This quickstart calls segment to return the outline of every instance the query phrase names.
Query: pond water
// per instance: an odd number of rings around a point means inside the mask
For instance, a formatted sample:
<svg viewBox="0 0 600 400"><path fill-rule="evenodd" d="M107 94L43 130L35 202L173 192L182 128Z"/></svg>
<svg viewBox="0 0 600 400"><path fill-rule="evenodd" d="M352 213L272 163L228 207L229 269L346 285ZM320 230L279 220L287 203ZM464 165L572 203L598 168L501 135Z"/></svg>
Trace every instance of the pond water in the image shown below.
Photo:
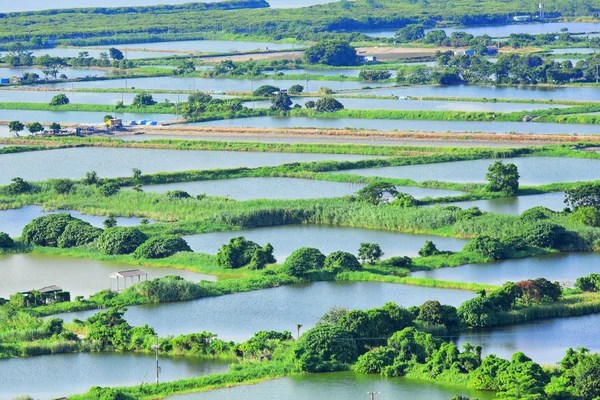
<svg viewBox="0 0 600 400"><path fill-rule="evenodd" d="M101 177L131 176L132 167L141 169L143 173L152 173L164 171L177 171L197 169L272 166L293 162L302 162L326 160L358 160L371 157L365 156L330 154L213 151L167 150L132 148L72 148L1 155L2 165L2 173L0 177L0 184L8 184L13 177L19 176L27 180L43 180L51 178L64 178L79 179L85 176L85 173L94 170ZM27 164L27 168L21 167Z"/></svg>
<svg viewBox="0 0 600 400"><path fill-rule="evenodd" d="M264 128L286 128L307 127L329 129L370 129L396 131L443 132L480 132L505 134L510 133L531 134L596 134L600 132L596 125L577 124L509 122L454 121L407 120L391 119L328 118L296 117L275 117L255 117L236 119L232 119L185 124L185 126L216 126Z"/></svg>
<svg viewBox="0 0 600 400"><path fill-rule="evenodd" d="M345 109L382 110L416 110L439 111L470 111L493 112L505 112L528 111L553 108L565 108L569 106L544 104L526 104L512 103L490 102L464 102L456 101L402 100L380 99L372 99L340 98L339 101L343 104ZM255 101L253 102L245 102L244 105L249 108L267 108L271 106L271 101ZM318 101L319 97L303 97L301 98L292 98L293 102L304 107L307 101Z"/></svg>
<svg viewBox="0 0 600 400"><path fill-rule="evenodd" d="M96 58L100 58L101 53L108 53L108 48L97 49L79 48L70 48L56 48L38 49L30 50L33 56L39 57L44 55L48 55L52 57L78 57L80 52L87 51L90 57ZM154 51L127 51L127 59L132 60L146 58L154 58L180 55L185 56L190 54L193 52L163 51L158 52Z"/></svg>
<svg viewBox="0 0 600 400"><path fill-rule="evenodd" d="M324 86L334 90L343 90L341 89L353 90L360 89L364 87L380 87L391 86L393 83L368 83L353 81L311 81L309 80L308 90L305 80L282 80L262 79L253 81L245 79L188 78L167 77L149 77L145 78L136 78L128 79L127 82L123 79L117 79L97 81L74 82L74 88L125 88L127 83L127 88L150 89L190 90L190 88L203 91L219 91L223 92L230 91L251 91L263 85L270 85L284 89L291 87L292 85L299 84L303 86L306 92L315 91ZM68 88L72 87L72 82L61 82L63 83L50 84L47 86L58 88Z"/></svg>
<svg viewBox="0 0 600 400"><path fill-rule="evenodd" d="M59 94L64 94L69 98L70 103L79 104L110 104L115 105L118 101L122 101L127 105L132 103L136 94L132 93L103 93L81 92L38 91L26 90L0 90L0 102L26 102L49 103L53 97ZM160 103L167 99L171 102L175 103L179 100L180 102L187 101L187 95L183 94L166 94L160 93L158 94L152 94L154 100ZM161 119L165 119L165 115L161 114ZM166 117L172 118L171 115Z"/></svg>
<svg viewBox="0 0 600 400"><path fill-rule="evenodd" d="M87 392L92 386L122 386L155 383L155 356L131 353L80 353L78 354L59 354L36 357L0 360L0 380L2 387L0 399L9 400L25 394L37 399L48 399ZM160 356L161 377L161 382L225 372L229 369L226 362L214 360L202 360L192 357L174 357Z"/></svg>
<svg viewBox="0 0 600 400"><path fill-rule="evenodd" d="M221 245L228 243L231 238L242 236L261 245L270 242L274 248L274 255L281 263L294 251L303 247L313 247L317 248L326 255L334 251L341 250L349 252L356 255L361 242L378 243L385 254L384 258L395 256L415 256L427 240L434 240L439 249L457 251L462 250L469 240L429 235L408 234L390 231L320 225L286 225L237 231L219 232L198 235L184 236L193 251L211 254L216 254Z"/></svg>
<svg viewBox="0 0 600 400"><path fill-rule="evenodd" d="M352 372L338 372L336 373L324 373L303 375L272 380L252 385L247 385L198 393L170 396L168 400L214 400L233 399L256 400L304 400L327 399L361 400L369 398L368 392L378 392L376 399L381 400L409 399L414 400L449 400L453 395L458 395L485 400L493 399L494 395L488 392L471 391L455 386L444 386L422 381L410 380L403 378L385 378L378 375L359 374Z"/></svg>
<svg viewBox="0 0 600 400"><path fill-rule="evenodd" d="M600 49L596 48L561 48L559 49L551 49L552 53L557 54L592 54L597 52L600 51Z"/></svg>
<svg viewBox="0 0 600 400"><path fill-rule="evenodd" d="M228 197L239 200L245 200L265 198L270 199L296 199L307 198L340 197L355 193L365 186L361 184L323 181L306 179L268 177L270 178L246 178L161 184L143 186L144 191L161 193L171 190L183 190L193 195L204 193L210 196ZM454 195L459 195L464 192L457 191L411 187L396 187L399 191L410 194L417 198L421 198L427 196L434 197Z"/></svg>
<svg viewBox="0 0 600 400"><path fill-rule="evenodd" d="M454 32L461 31L469 33L475 36L480 36L486 34L492 37L506 37L513 33L522 33L535 35L549 33L560 33L561 28L567 28L571 32L578 33L583 32L600 31L600 23L574 22L554 22L550 23L537 23L519 24L497 25L480 26L456 28L433 28L444 30L449 37ZM386 37L393 37L397 30L386 30L367 32L364 33L371 36Z"/></svg>
<svg viewBox="0 0 600 400"><path fill-rule="evenodd" d="M573 158L547 157L517 157L519 158L502 159L506 163L514 163L518 168L520 176L520 185L538 185L556 182L566 182L587 181L600 179L600 160ZM366 176L376 176L392 178L406 178L418 181L435 180L442 181L483 183L489 166L498 159L490 159L486 160L479 160L391 167L347 170L333 173L355 174Z"/></svg>
<svg viewBox="0 0 600 400"><path fill-rule="evenodd" d="M301 75L305 74L314 75L319 75L337 77L341 76L348 77L358 77L360 73L361 69L278 69L280 70L268 71L263 72L269 74L275 74L280 72L286 75L290 74L295 75ZM397 71L390 70L390 71L394 77Z"/></svg>
<svg viewBox="0 0 600 400"><path fill-rule="evenodd" d="M600 351L598 339L598 330L600 326L600 315L588 315L579 317L548 319L514 326L493 328L493 330L475 330L462 334L457 342L461 346L465 343L483 346L483 355L494 354L500 357L508 359L517 351L522 351L535 361L544 364L554 364L560 361L569 347L576 348L580 346L587 347L593 353Z"/></svg>
<svg viewBox="0 0 600 400"><path fill-rule="evenodd" d="M69 79L74 78L90 77L99 76L103 76L111 74L112 70L91 69L63 68L59 68L59 76L63 74L67 76ZM0 68L0 77L4 78L17 76L21 76L25 73L35 73L39 75L41 79L44 79L44 76L42 72L42 68L34 68L28 67L26 68Z"/></svg>
<svg viewBox="0 0 600 400"><path fill-rule="evenodd" d="M552 281L567 282L572 285L578 277L586 276L592 273L600 273L600 253L572 253L568 254L555 254L524 258L524 259L505 260L484 264L475 264L465 265L453 268L442 268L429 271L412 272L411 276L453 281L474 282L495 285L501 285L508 281L516 282L521 280L538 278L543 277Z"/></svg>
<svg viewBox="0 0 600 400"><path fill-rule="evenodd" d="M214 276L170 268L155 268L115 262L109 262L44 255L18 254L19 255L0 256L0 297L7 298L18 291L25 291L53 285L57 285L71 293L71 300L79 295L87 297L98 292L109 288L109 275L114 272L139 268L148 273L148 280L170 275L177 275L191 281L198 282L202 280L217 280ZM112 286L116 290L116 283L113 279ZM123 280L121 279L119 285L123 288ZM130 286L129 279L126 286Z"/></svg>
<svg viewBox="0 0 600 400"><path fill-rule="evenodd" d="M566 205L564 202L564 193L563 192L552 193L536 195L509 197L485 200L481 200L461 202L445 203L438 206L457 206L465 209L471 207L479 207L482 211L504 213L504 214L519 215L524 211L537 206L543 206L555 211L561 211Z"/></svg>
<svg viewBox="0 0 600 400"><path fill-rule="evenodd" d="M255 332L262 330L290 331L295 332L297 323L303 325L302 332L313 327L322 315L329 309L336 306L351 309L365 309L382 306L387 302L394 302L405 307L422 304L428 300L438 300L443 303L458 306L463 302L474 297L474 293L469 291L375 282L344 282L334 281L294 285L181 302L128 307L125 317L130 324L136 326L147 324L155 329L161 336L185 334L206 331L216 334L223 340L244 341L253 336ZM84 319L94 314L97 310L57 315L66 321L70 321L74 318Z"/></svg>
<svg viewBox="0 0 600 400"><path fill-rule="evenodd" d="M466 85L444 86L437 85L433 86L398 87L373 90L366 90L356 93L363 94L388 95L420 97L424 96L477 98L498 99L506 98L513 99L535 99L550 100L554 99L569 100L580 100L585 99L591 101L596 101L600 100L600 91L595 88L587 87L547 87L525 86L497 86L489 85L485 86L471 85Z"/></svg>
<svg viewBox="0 0 600 400"><path fill-rule="evenodd" d="M26 110L3 110L0 114L0 119L4 119L3 114L8 118L10 113L10 118L24 122L31 122L50 123L54 122L65 123L84 124L99 125L103 123L105 115L110 114L126 121L145 119L160 122L175 119L175 114L154 114L150 113L146 114L134 113L119 113L76 111L48 111Z"/></svg>
<svg viewBox="0 0 600 400"><path fill-rule="evenodd" d="M0 231L7 233L12 237L16 237L20 236L23 228L35 218L50 214L66 213L90 223L94 226L102 227L106 216L100 216L83 214L75 210L62 210L44 211L40 206L25 206L17 209L0 210ZM117 221L117 226L134 226L140 224L140 218L134 218L114 217Z"/></svg>
<svg viewBox="0 0 600 400"><path fill-rule="evenodd" d="M270 50L279 50L305 47L305 45L294 45L286 43L273 43L263 42L241 41L211 40L190 40L186 41L176 41L120 44L112 46L103 45L93 46L86 46L86 49L102 49L106 50L110 47L115 47L123 51L127 49L152 50L160 50L154 53L159 57L163 51L190 51L198 53L220 53L233 52L237 51L242 52L256 50L263 50L267 48Z"/></svg>

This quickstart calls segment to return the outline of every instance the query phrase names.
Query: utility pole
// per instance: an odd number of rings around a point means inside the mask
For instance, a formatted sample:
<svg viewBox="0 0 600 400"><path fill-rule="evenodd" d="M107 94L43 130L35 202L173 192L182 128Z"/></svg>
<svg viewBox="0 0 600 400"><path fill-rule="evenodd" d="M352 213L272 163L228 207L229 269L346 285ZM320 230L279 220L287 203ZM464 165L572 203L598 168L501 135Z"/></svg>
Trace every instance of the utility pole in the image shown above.
<svg viewBox="0 0 600 400"><path fill-rule="evenodd" d="M159 376L160 370L158 358L158 352L160 347L159 342L158 335L156 338L156 344L152 345L151 348L155 350L156 358L156 383L158 386L159 382Z"/></svg>
<svg viewBox="0 0 600 400"><path fill-rule="evenodd" d="M296 329L297 327L297 340L299 339L300 333L300 329L304 326L301 324L297 324Z"/></svg>
<svg viewBox="0 0 600 400"><path fill-rule="evenodd" d="M379 392L367 392L367 393L370 397L371 400L375 400L375 397L381 393Z"/></svg>

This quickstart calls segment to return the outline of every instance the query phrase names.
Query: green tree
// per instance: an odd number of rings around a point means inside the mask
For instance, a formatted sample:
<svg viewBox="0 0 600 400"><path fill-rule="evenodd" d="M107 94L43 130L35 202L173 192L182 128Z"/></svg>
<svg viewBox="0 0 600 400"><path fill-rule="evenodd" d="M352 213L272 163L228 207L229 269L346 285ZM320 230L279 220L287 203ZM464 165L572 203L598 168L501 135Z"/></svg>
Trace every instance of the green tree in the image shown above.
<svg viewBox="0 0 600 400"><path fill-rule="evenodd" d="M304 91L304 87L303 86L298 84L295 84L289 87L288 92L290 95L302 93Z"/></svg>
<svg viewBox="0 0 600 400"><path fill-rule="evenodd" d="M60 124L56 122L54 122L50 124L49 129L51 131L54 133L58 133L62 128Z"/></svg>
<svg viewBox="0 0 600 400"><path fill-rule="evenodd" d="M66 194L70 192L73 187L73 183L71 180L62 178L60 179L54 179L50 180L50 183L54 191L58 194Z"/></svg>
<svg viewBox="0 0 600 400"><path fill-rule="evenodd" d="M9 132L13 133L17 136L18 136L19 132L23 131L25 128L24 124L19 121L10 121L8 127L9 125Z"/></svg>
<svg viewBox="0 0 600 400"><path fill-rule="evenodd" d="M337 371L354 362L358 357L356 342L351 338L349 333L337 326L319 325L309 330L301 336L294 349L294 355L297 364L300 369L307 372L318 372Z"/></svg>
<svg viewBox="0 0 600 400"><path fill-rule="evenodd" d="M31 134L34 134L38 132L42 132L44 129L42 125L38 122L32 122L27 125L27 128Z"/></svg>
<svg viewBox="0 0 600 400"><path fill-rule="evenodd" d="M600 209L594 207L586 206L578 207L572 215L572 219L578 223L581 224L593 227L597 227L600 226Z"/></svg>
<svg viewBox="0 0 600 400"><path fill-rule="evenodd" d="M314 101L310 100L305 103L305 108L310 109L316 108L315 107L316 103Z"/></svg>
<svg viewBox="0 0 600 400"><path fill-rule="evenodd" d="M382 257L384 253L379 245L365 242L361 242L358 252L358 258L361 262L365 262L369 264L373 264Z"/></svg>
<svg viewBox="0 0 600 400"><path fill-rule="evenodd" d="M142 171L141 170L137 168L133 168L132 171L133 175L133 179L135 180L139 180L140 179L142 175Z"/></svg>
<svg viewBox="0 0 600 400"><path fill-rule="evenodd" d="M7 234L3 232L0 232L0 248L5 249L12 247L14 244L14 242L12 238Z"/></svg>
<svg viewBox="0 0 600 400"><path fill-rule="evenodd" d="M483 256L487 258L500 259L504 257L509 249L499 240L486 235L478 235L470 241L465 247L464 250L468 252L472 252Z"/></svg>
<svg viewBox="0 0 600 400"><path fill-rule="evenodd" d="M418 201L411 195L406 193L397 193L394 199L391 204L402 208L414 207L418 205Z"/></svg>
<svg viewBox="0 0 600 400"><path fill-rule="evenodd" d="M345 107L339 101L331 97L324 97L320 99L315 103L315 110L318 112L334 112L342 109Z"/></svg>
<svg viewBox="0 0 600 400"><path fill-rule="evenodd" d="M168 257L178 252L191 252L192 250L186 241L180 237L172 235L166 235L162 236L154 236L143 243L134 251L133 256L137 258L155 259Z"/></svg>
<svg viewBox="0 0 600 400"><path fill-rule="evenodd" d="M117 226L117 220L116 218L111 216L112 217L109 217L103 221L103 226L108 229L109 228L113 228Z"/></svg>
<svg viewBox="0 0 600 400"><path fill-rule="evenodd" d="M573 370L574 380L574 385L576 393L584 399L594 399L600 397L600 357L596 354L582 356Z"/></svg>
<svg viewBox="0 0 600 400"><path fill-rule="evenodd" d="M92 171L90 172L86 172L85 178L83 180L84 184L89 185L96 185L98 182L98 177L96 171Z"/></svg>
<svg viewBox="0 0 600 400"><path fill-rule="evenodd" d="M458 314L462 321L469 326L474 327L488 327L495 326L498 321L497 309L494 303L487 297L478 297L473 299L465 301L458 309Z"/></svg>
<svg viewBox="0 0 600 400"><path fill-rule="evenodd" d="M567 189L565 192L565 198L564 202L574 209L581 207L589 207L600 208L600 185L592 183L583 183L571 189Z"/></svg>
<svg viewBox="0 0 600 400"><path fill-rule="evenodd" d="M110 49L109 47L109 52L110 58L112 58L114 60L119 60L119 61L124 59L124 55L123 54L119 49L112 47Z"/></svg>
<svg viewBox="0 0 600 400"><path fill-rule="evenodd" d="M269 108L273 111L285 112L290 110L293 103L288 94L284 93L278 93L277 95L273 96L272 100L272 104Z"/></svg>
<svg viewBox="0 0 600 400"><path fill-rule="evenodd" d="M527 229L523 235L526 243L531 246L550 248L560 248L566 241L566 237L567 233L564 227L559 225L546 222L541 222L527 227Z"/></svg>
<svg viewBox="0 0 600 400"><path fill-rule="evenodd" d="M341 251L335 251L328 255L325 259L323 267L326 271L331 272L336 274L343 271L358 271L362 269L362 267L360 263L354 255L350 253Z"/></svg>
<svg viewBox="0 0 600 400"><path fill-rule="evenodd" d="M511 163L505 164L501 161L496 161L488 168L488 172L486 175L486 179L488 182L485 189L491 192L500 192L508 196L515 195L518 189L520 176L516 165Z"/></svg>
<svg viewBox="0 0 600 400"><path fill-rule="evenodd" d="M252 269L260 269L266 264L277 262L273 256L273 247L268 243L262 248L256 243L245 239L244 237L231 238L228 244L222 245L217 254L217 264L222 267L236 269L252 264Z"/></svg>
<svg viewBox="0 0 600 400"><path fill-rule="evenodd" d="M68 214L51 214L36 218L24 227L21 238L24 244L29 245L47 246L52 247L57 247L59 237L63 232L68 224L76 220L75 218Z"/></svg>
<svg viewBox="0 0 600 400"><path fill-rule="evenodd" d="M422 257L425 257L437 255L441 253L441 251L437 249L436 245L431 241L427 240L422 248L418 251L418 255Z"/></svg>
<svg viewBox="0 0 600 400"><path fill-rule="evenodd" d="M323 269L324 262L326 257L316 248L303 247L295 251L285 260L283 268L286 273L293 276L302 276L311 271Z"/></svg>
<svg viewBox="0 0 600 400"><path fill-rule="evenodd" d="M403 42L410 42L415 41L421 39L425 37L425 33L423 25L412 24L398 30L395 34L395 38Z"/></svg>
<svg viewBox="0 0 600 400"><path fill-rule="evenodd" d="M148 236L136 228L130 227L113 227L105 230L96 240L96 245L99 251L110 255L125 254L129 254L133 252L144 242L148 239Z"/></svg>
<svg viewBox="0 0 600 400"><path fill-rule="evenodd" d="M11 178L11 183L4 188L5 193L9 195L16 195L26 193L32 191L32 186L26 181L19 177Z"/></svg>
<svg viewBox="0 0 600 400"><path fill-rule="evenodd" d="M277 87L270 85L263 85L254 90L252 94L255 96L266 97L271 96L275 93L281 91L281 89Z"/></svg>
<svg viewBox="0 0 600 400"><path fill-rule="evenodd" d="M387 70L371 69L361 69L359 73L359 78L364 81L373 82L384 80L391 78L391 72Z"/></svg>
<svg viewBox="0 0 600 400"><path fill-rule="evenodd" d="M67 224L67 225L57 240L57 246L60 248L68 248L82 246L92 242L102 233L102 229L97 228L86 222L77 219Z"/></svg>
<svg viewBox="0 0 600 400"><path fill-rule="evenodd" d="M347 42L333 39L335 40L325 40L318 42L305 50L303 57L304 62L311 64L317 64L317 63L334 66L345 66L356 65L358 60L357 56L356 49Z"/></svg>
<svg viewBox="0 0 600 400"><path fill-rule="evenodd" d="M394 185L387 182L382 181L378 181L369 184L357 192L357 198L361 201L363 201L374 205L378 205L389 200L394 197L399 193Z"/></svg>
<svg viewBox="0 0 600 400"><path fill-rule="evenodd" d="M50 104L52 106L59 106L69 104L70 102L69 98L64 94L60 94L56 95L51 99Z"/></svg>
<svg viewBox="0 0 600 400"><path fill-rule="evenodd" d="M107 182L98 187L100 191L103 196L108 197L112 196L116 194L120 191L120 187L118 183L114 182Z"/></svg>
<svg viewBox="0 0 600 400"><path fill-rule="evenodd" d="M205 104L210 102L213 99L211 95L201 92L197 91L192 93L188 96L188 103L201 103Z"/></svg>
<svg viewBox="0 0 600 400"><path fill-rule="evenodd" d="M139 93L134 97L132 105L136 107L139 107L152 106L156 104L156 101L154 100L152 95L148 93Z"/></svg>

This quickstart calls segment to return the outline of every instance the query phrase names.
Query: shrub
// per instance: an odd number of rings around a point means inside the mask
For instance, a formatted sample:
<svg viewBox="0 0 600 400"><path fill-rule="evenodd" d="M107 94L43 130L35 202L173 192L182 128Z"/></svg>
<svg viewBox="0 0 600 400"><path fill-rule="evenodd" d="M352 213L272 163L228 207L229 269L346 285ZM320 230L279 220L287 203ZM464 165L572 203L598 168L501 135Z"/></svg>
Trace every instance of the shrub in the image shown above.
<svg viewBox="0 0 600 400"><path fill-rule="evenodd" d="M496 325L498 321L497 309L494 303L488 297L479 297L465 301L458 309L458 315L464 323L472 327L490 327Z"/></svg>
<svg viewBox="0 0 600 400"><path fill-rule="evenodd" d="M241 268L252 263L252 269L261 269L265 264L277 262L273 256L273 248L268 242L262 249L257 243L247 240L243 237L231 238L228 244L222 245L216 256L218 265L224 268L230 268L234 269Z"/></svg>
<svg viewBox="0 0 600 400"><path fill-rule="evenodd" d="M68 179L51 179L50 182L54 191L58 194L66 194L70 192L73 186L73 182L72 182Z"/></svg>
<svg viewBox="0 0 600 400"><path fill-rule="evenodd" d="M295 84L289 87L288 92L290 94L295 94L302 93L304 89L303 85Z"/></svg>
<svg viewBox="0 0 600 400"><path fill-rule="evenodd" d="M294 276L301 276L310 271L315 270L320 270L323 266L326 258L318 249L314 248L304 247L295 251L285 260L284 269L287 274Z"/></svg>
<svg viewBox="0 0 600 400"><path fill-rule="evenodd" d="M99 237L102 232L102 229L94 227L90 224L84 221L75 219L67 225L57 241L57 246L61 248L67 248L81 246L92 242Z"/></svg>
<svg viewBox="0 0 600 400"><path fill-rule="evenodd" d="M132 105L137 107L152 106L156 104L156 101L154 100L152 95L147 93L138 93L134 98Z"/></svg>
<svg viewBox="0 0 600 400"><path fill-rule="evenodd" d="M599 290L600 286L600 274L593 273L586 277L581 277L577 278L575 283L575 287L585 292L595 292Z"/></svg>
<svg viewBox="0 0 600 400"><path fill-rule="evenodd" d="M533 246L549 248L557 248L563 244L566 233L566 231L564 227L554 224L543 222L528 227L524 235L524 239L528 245Z"/></svg>
<svg viewBox="0 0 600 400"><path fill-rule="evenodd" d="M114 182L107 182L99 187L99 189L103 196L108 197L109 197L116 194L120 191L120 185Z"/></svg>
<svg viewBox="0 0 600 400"><path fill-rule="evenodd" d="M31 185L20 177L16 177L11 179L11 183L6 186L4 190L6 194L11 195L16 195L26 193L31 190Z"/></svg>
<svg viewBox="0 0 600 400"><path fill-rule="evenodd" d="M488 172L486 175L486 179L488 183L485 189L491 192L501 192L506 195L511 196L517 192L519 185L519 181L520 176L516 165L511 163L505 164L501 161L496 161L488 168Z"/></svg>
<svg viewBox="0 0 600 400"><path fill-rule="evenodd" d="M301 336L294 349L294 356L298 366L301 370L309 372L323 372L340 370L357 359L357 349L356 342L350 336L348 332L337 326L321 325L309 330Z"/></svg>
<svg viewBox="0 0 600 400"><path fill-rule="evenodd" d="M21 238L24 244L32 245L56 247L58 244L58 240L69 223L77 220L70 215L66 214L53 214L44 216L35 219L24 227Z"/></svg>
<svg viewBox="0 0 600 400"><path fill-rule="evenodd" d="M412 195L405 193L397 193L394 200L392 203L393 205L398 206L402 208L413 207L417 206L418 202Z"/></svg>
<svg viewBox="0 0 600 400"><path fill-rule="evenodd" d="M180 237L172 235L166 236L156 236L152 237L143 243L134 251L133 256L136 258L140 258L155 259L168 257L178 252L191 252L191 249L186 241Z"/></svg>
<svg viewBox="0 0 600 400"><path fill-rule="evenodd" d="M410 257L404 256L395 256L397 257L392 257L386 260L382 261L382 266L400 268L410 268L412 264L412 260Z"/></svg>
<svg viewBox="0 0 600 400"><path fill-rule="evenodd" d="M270 85L263 85L256 89L252 94L255 96L267 97L272 95L276 92L280 92L281 89L277 87Z"/></svg>
<svg viewBox="0 0 600 400"><path fill-rule="evenodd" d="M52 106L57 106L69 104L70 102L69 98L64 94L60 94L56 95L51 99L50 104Z"/></svg>
<svg viewBox="0 0 600 400"><path fill-rule="evenodd" d="M506 254L507 250L506 246L499 240L486 235L479 235L474 238L465 246L464 250L470 252L478 254L488 258L499 259L503 258Z"/></svg>
<svg viewBox="0 0 600 400"><path fill-rule="evenodd" d="M305 103L305 108L310 109L316 108L315 107L316 103L314 101L310 100Z"/></svg>
<svg viewBox="0 0 600 400"><path fill-rule="evenodd" d="M553 212L553 211L545 207L538 206L524 211L518 218L519 221L527 223L535 223L541 220L548 219Z"/></svg>
<svg viewBox="0 0 600 400"><path fill-rule="evenodd" d="M394 185L383 181L379 181L371 183L359 190L356 194L357 198L361 201L363 201L374 205L378 205L393 197L399 194Z"/></svg>
<svg viewBox="0 0 600 400"><path fill-rule="evenodd" d="M581 207L591 207L600 208L600 185L595 183L584 183L572 189L565 190L565 203L574 209Z"/></svg>
<svg viewBox="0 0 600 400"><path fill-rule="evenodd" d="M418 255L422 257L425 257L437 255L441 253L433 242L429 240L427 240L422 248L418 251Z"/></svg>
<svg viewBox="0 0 600 400"><path fill-rule="evenodd" d="M512 248L516 250L523 250L527 248L527 244L523 237L519 236L507 236L509 237L504 237L500 239L500 242L506 246L508 248Z"/></svg>
<svg viewBox="0 0 600 400"><path fill-rule="evenodd" d="M315 104L315 110L318 112L334 112L342 109L345 107L339 101L331 97L325 97L318 100Z"/></svg>
<svg viewBox="0 0 600 400"><path fill-rule="evenodd" d="M165 194L167 198L172 199L180 199L191 198L190 194L182 190L175 190L173 191L167 191Z"/></svg>
<svg viewBox="0 0 600 400"><path fill-rule="evenodd" d="M125 254L129 254L135 251L138 246L148 239L148 236L136 228L128 227L113 227L105 230L96 240L96 247L102 252L110 255Z"/></svg>
<svg viewBox="0 0 600 400"><path fill-rule="evenodd" d="M311 64L319 63L334 66L343 66L356 65L358 60L357 57L356 49L347 42L339 39L326 39L318 42L304 51L303 58L304 62Z"/></svg>
<svg viewBox="0 0 600 400"><path fill-rule="evenodd" d="M325 259L323 267L325 270L333 273L337 273L343 271L359 271L362 267L356 257L352 254L347 252L341 251L335 251L328 255Z"/></svg>
<svg viewBox="0 0 600 400"><path fill-rule="evenodd" d="M384 254L381 248L378 244L374 244L365 242L361 242L358 252L358 259L362 262L366 262L370 264L373 264L383 256Z"/></svg>
<svg viewBox="0 0 600 400"><path fill-rule="evenodd" d="M14 244L14 242L12 238L7 234L3 232L0 232L0 248L4 248L4 249L12 247Z"/></svg>
<svg viewBox="0 0 600 400"><path fill-rule="evenodd" d="M596 227L600 226L600 210L594 207L587 206L583 206L576 209L572 214L571 218L578 223L589 226Z"/></svg>
<svg viewBox="0 0 600 400"><path fill-rule="evenodd" d="M463 210L458 210L456 214L456 220L458 221L469 220L476 217L483 215L483 212L477 207L470 207L470 208Z"/></svg>
<svg viewBox="0 0 600 400"><path fill-rule="evenodd" d="M96 171L92 171L90 172L86 172L85 178L83 179L83 183L87 185L96 185L98 182L98 177Z"/></svg>
<svg viewBox="0 0 600 400"><path fill-rule="evenodd" d="M356 364L356 371L363 373L370 374L381 373L386 366L392 365L397 354L395 350L389 347L377 347L360 356Z"/></svg>

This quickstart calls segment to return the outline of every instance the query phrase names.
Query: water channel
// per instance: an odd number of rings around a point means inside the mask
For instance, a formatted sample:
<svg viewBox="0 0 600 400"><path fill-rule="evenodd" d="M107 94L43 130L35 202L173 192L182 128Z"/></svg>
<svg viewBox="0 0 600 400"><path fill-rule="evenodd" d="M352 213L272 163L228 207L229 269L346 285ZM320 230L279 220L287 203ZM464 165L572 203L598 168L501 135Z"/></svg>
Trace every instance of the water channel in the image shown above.
<svg viewBox="0 0 600 400"><path fill-rule="evenodd" d="M477 207L486 212L494 212L515 215L519 215L524 211L534 207L540 206L548 208L554 211L561 211L566 205L564 202L564 193L559 192L555 193L551 193L536 195L508 197L493 199L459 202L445 203L438 206L457 206L464 209L472 207Z"/></svg>

